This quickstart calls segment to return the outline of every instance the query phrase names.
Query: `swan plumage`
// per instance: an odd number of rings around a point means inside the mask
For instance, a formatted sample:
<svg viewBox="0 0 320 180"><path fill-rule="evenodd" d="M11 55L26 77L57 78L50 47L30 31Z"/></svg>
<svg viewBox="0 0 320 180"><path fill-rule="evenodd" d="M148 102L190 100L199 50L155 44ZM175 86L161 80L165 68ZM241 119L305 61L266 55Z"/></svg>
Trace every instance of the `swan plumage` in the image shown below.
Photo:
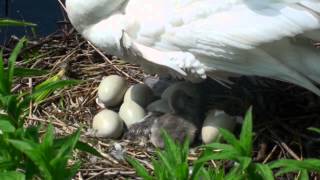
<svg viewBox="0 0 320 180"><path fill-rule="evenodd" d="M253 75L266 77L289 82L302 86L320 95L320 90L313 84L320 83L320 51L313 47L311 42L320 40L320 0L314 0L184 0L93 0L89 1L83 0L66 0L66 8L71 22L78 31L87 39L100 48L108 53L119 56L130 62L137 63L147 70L160 73L169 73L176 76L180 76L193 81L209 76L215 79L221 79L225 76L242 75Z"/></svg>

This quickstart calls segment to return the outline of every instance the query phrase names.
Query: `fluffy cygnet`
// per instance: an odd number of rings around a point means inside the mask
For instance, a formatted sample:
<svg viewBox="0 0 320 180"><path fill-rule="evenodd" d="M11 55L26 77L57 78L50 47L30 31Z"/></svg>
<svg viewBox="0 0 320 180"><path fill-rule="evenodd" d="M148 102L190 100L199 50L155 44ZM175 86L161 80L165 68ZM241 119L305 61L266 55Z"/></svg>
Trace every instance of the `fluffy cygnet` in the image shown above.
<svg viewBox="0 0 320 180"><path fill-rule="evenodd" d="M151 133L150 140L153 145L157 147L164 148L164 142L161 133L161 129L165 130L173 139L182 144L188 136L191 144L194 142L197 133L201 125L201 110L202 112L201 103L201 99L197 96L191 96L186 92L179 89L172 92L171 96L168 101L170 107L172 111L171 113L167 113L161 116L155 120L151 128Z"/></svg>
<svg viewBox="0 0 320 180"><path fill-rule="evenodd" d="M128 88L128 83L123 77L116 75L109 75L111 76L104 77L100 84L98 88L98 97L97 102L99 106L106 107L114 106L119 105L122 101L125 93Z"/></svg>
<svg viewBox="0 0 320 180"><path fill-rule="evenodd" d="M165 113L159 112L151 112L147 118L141 123L136 124L132 125L128 132L126 133L125 137L132 137L129 139L133 139L133 137L146 136L150 136L151 143L157 147L163 148L164 147L161 130L164 130L172 137L177 141L181 143L188 137L191 143L194 141L196 134L201 126L201 116L202 112L201 101L198 96L191 96L181 89L177 89L171 93L168 97L168 104L170 111Z"/></svg>
<svg viewBox="0 0 320 180"><path fill-rule="evenodd" d="M94 116L93 121L92 127L94 131L94 135L98 137L113 138L119 138L123 131L123 122L120 118L118 114L115 112L110 110L104 109Z"/></svg>

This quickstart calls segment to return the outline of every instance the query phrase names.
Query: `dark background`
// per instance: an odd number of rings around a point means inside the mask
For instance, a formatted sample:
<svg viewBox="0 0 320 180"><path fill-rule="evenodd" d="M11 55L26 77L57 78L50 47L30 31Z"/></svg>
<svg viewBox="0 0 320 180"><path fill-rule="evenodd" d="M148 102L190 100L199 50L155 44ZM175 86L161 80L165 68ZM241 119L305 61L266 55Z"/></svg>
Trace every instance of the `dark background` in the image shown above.
<svg viewBox="0 0 320 180"><path fill-rule="evenodd" d="M18 20L22 20L34 23L38 25L35 30L37 36L44 36L53 32L57 30L58 26L56 21L63 20L62 10L59 5L57 0L8 0L9 4L9 11L8 18L10 18ZM24 35L32 35L30 28L26 27L5 27L7 28L0 27L0 44L3 44L12 34L16 35L20 37ZM5 0L0 0L0 17L5 18Z"/></svg>

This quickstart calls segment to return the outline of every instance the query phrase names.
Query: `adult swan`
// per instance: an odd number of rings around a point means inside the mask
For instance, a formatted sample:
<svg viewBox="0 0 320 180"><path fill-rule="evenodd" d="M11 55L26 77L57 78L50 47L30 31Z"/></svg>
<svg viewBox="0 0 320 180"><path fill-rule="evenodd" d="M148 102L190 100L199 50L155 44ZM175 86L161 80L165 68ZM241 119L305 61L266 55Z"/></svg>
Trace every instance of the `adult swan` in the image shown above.
<svg viewBox="0 0 320 180"><path fill-rule="evenodd" d="M237 75L256 75L293 83L302 86L319 95L320 91L314 84L320 83L320 51L313 47L311 42L320 40L320 0L314 0L89 0L66 0L67 13L73 26L88 40L106 52L120 57L130 62L140 64L146 70L158 73L167 73L194 81L208 77L221 81L227 80L226 77Z"/></svg>

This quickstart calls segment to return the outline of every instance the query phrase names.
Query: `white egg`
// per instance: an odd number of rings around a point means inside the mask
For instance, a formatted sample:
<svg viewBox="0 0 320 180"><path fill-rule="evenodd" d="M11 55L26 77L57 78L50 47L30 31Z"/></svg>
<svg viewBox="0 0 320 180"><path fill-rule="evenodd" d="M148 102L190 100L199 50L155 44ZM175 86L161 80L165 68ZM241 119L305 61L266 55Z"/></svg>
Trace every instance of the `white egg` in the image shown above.
<svg viewBox="0 0 320 180"><path fill-rule="evenodd" d="M98 137L113 138L117 138L121 136L123 129L123 122L119 116L116 112L110 110L104 109L94 116L93 121L92 127L96 136Z"/></svg>
<svg viewBox="0 0 320 180"><path fill-rule="evenodd" d="M130 86L130 87L126 92L124 97L124 101L133 101L140 105L141 107L145 107L154 99L154 95L152 90L151 89L151 88L144 84L137 84Z"/></svg>
<svg viewBox="0 0 320 180"><path fill-rule="evenodd" d="M149 104L146 109L147 109L148 112L158 112L165 113L169 113L173 110L171 110L167 100L162 99L158 99L160 100L157 100Z"/></svg>
<svg viewBox="0 0 320 180"><path fill-rule="evenodd" d="M124 101L124 102L121 106L119 112L120 117L124 122L128 128L133 124L136 123L141 122L143 121L146 114L144 109L139 105L136 103L132 101Z"/></svg>
<svg viewBox="0 0 320 180"><path fill-rule="evenodd" d="M220 133L218 128L222 128L226 129L230 131L233 131L235 127L236 123L235 118L227 114L223 111L217 110L210 110L207 115L203 123L203 126L201 132L202 141L206 144L211 143L215 140L220 136Z"/></svg>
<svg viewBox="0 0 320 180"><path fill-rule="evenodd" d="M106 77L101 81L101 82L98 88L98 97L99 101L105 105L106 107L119 105L122 101L125 93L128 88L128 83L123 77L116 75L111 75Z"/></svg>

